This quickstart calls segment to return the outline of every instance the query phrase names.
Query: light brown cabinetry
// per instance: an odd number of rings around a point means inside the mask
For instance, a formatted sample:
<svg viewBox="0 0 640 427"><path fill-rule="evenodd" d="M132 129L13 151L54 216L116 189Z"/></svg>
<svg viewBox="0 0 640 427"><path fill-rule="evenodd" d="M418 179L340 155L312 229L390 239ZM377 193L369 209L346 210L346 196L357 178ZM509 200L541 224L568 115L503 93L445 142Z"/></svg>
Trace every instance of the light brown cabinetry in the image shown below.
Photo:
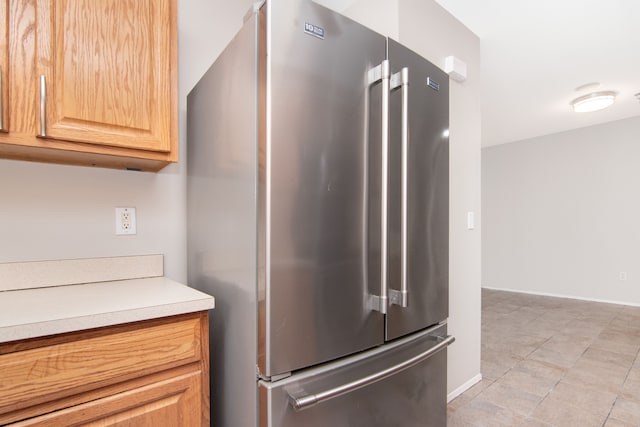
<svg viewBox="0 0 640 427"><path fill-rule="evenodd" d="M8 133L0 136L0 157L106 167L157 170L177 160L177 55L176 0L0 0L8 3L7 27L8 50L5 58L7 62L10 100L7 104L10 118Z"/></svg>
<svg viewBox="0 0 640 427"><path fill-rule="evenodd" d="M8 50L8 0L0 0L0 132L6 132L7 121L6 114L6 108L8 100L7 91L5 86L7 82Z"/></svg>
<svg viewBox="0 0 640 427"><path fill-rule="evenodd" d="M112 425L159 426L204 426L209 424L208 321L206 313L197 313L30 340L0 344L0 364L3 379L0 383L0 425L28 426Z"/></svg>

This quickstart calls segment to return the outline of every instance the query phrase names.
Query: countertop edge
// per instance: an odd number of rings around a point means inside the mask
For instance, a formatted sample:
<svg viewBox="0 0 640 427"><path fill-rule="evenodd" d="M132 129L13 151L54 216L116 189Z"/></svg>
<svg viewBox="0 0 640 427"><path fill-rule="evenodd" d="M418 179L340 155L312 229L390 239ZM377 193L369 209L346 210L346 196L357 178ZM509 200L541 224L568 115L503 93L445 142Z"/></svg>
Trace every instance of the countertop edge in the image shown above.
<svg viewBox="0 0 640 427"><path fill-rule="evenodd" d="M78 313L65 317L65 304L57 304L51 310L50 319L40 312L35 320L30 322L27 314L24 321L10 324L0 322L0 343L47 336L122 324L208 310L215 308L215 301L213 297L180 283L164 278L150 278L67 286L63 286L45 289L21 290L0 293L0 299L5 299L8 304L15 302L18 306L13 307L14 311L28 310L26 302L30 296L38 297L46 293L47 297L58 295L59 300L64 301L70 300L69 296L74 290L89 294L93 292L109 292L113 299L130 297L143 299L144 294L152 290L156 293L156 302L147 304L143 301L132 306L130 301L125 309L110 308L108 303L104 303L99 299L92 301ZM179 293L178 297L173 293Z"/></svg>

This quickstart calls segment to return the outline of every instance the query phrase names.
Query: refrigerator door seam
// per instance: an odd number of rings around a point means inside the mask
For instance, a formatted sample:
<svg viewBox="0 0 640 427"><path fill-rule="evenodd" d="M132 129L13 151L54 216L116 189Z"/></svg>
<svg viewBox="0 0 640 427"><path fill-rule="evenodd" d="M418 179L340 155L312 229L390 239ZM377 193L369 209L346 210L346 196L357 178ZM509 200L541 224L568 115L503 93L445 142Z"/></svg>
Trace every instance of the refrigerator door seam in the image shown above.
<svg viewBox="0 0 640 427"><path fill-rule="evenodd" d="M287 372L282 374L270 376L263 375L260 371L259 367L257 365L256 368L256 372L257 380L260 381L275 382L289 377L293 374L291 372Z"/></svg>

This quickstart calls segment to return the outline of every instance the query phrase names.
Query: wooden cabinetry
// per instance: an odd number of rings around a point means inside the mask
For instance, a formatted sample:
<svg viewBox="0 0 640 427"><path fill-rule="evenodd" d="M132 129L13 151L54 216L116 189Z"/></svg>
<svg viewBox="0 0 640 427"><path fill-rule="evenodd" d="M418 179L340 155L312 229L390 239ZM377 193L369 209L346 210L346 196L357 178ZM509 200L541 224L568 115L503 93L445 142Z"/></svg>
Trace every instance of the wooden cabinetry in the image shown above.
<svg viewBox="0 0 640 427"><path fill-rule="evenodd" d="M208 322L206 312L172 317L12 343L0 344L0 365L2 369L2 380L0 384L0 425L29 426L107 425L164 426L204 426L209 424Z"/></svg>
<svg viewBox="0 0 640 427"><path fill-rule="evenodd" d="M7 124L6 111L8 103L8 97L6 87L8 72L7 74L8 62L8 0L0 0L0 132L5 132Z"/></svg>
<svg viewBox="0 0 640 427"><path fill-rule="evenodd" d="M114 395L34 418L25 420L11 425L15 427L22 426L33 426L33 427L82 425L89 426L113 426L124 425L142 427L174 426L176 427L201 425L201 417L192 409L199 405L200 378L197 373L189 373L163 381L154 383L147 386Z"/></svg>
<svg viewBox="0 0 640 427"><path fill-rule="evenodd" d="M158 170L171 162L177 161L177 39L176 0L0 0L6 3L8 49L5 57L9 89L5 81L5 98L10 93L11 99L3 104L10 119L6 134L0 136L0 157L51 162L147 170Z"/></svg>

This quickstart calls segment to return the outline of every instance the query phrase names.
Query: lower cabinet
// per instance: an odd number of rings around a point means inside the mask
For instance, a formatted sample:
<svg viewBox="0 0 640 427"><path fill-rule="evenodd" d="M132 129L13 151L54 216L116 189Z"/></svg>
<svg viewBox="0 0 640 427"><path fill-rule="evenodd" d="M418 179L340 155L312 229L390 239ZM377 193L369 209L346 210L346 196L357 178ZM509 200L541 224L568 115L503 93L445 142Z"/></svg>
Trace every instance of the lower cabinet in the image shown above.
<svg viewBox="0 0 640 427"><path fill-rule="evenodd" d="M118 426L209 426L208 318L206 313L197 313L36 339L0 344L0 368L2 372L0 384L0 425L23 426L73 426L77 425Z"/></svg>
<svg viewBox="0 0 640 427"><path fill-rule="evenodd" d="M200 414L193 410L200 406L201 381L199 372L194 372L138 388L41 416L18 422L10 425L15 426L70 426L75 425L94 426L135 426L146 427L169 426L195 426L201 424Z"/></svg>

